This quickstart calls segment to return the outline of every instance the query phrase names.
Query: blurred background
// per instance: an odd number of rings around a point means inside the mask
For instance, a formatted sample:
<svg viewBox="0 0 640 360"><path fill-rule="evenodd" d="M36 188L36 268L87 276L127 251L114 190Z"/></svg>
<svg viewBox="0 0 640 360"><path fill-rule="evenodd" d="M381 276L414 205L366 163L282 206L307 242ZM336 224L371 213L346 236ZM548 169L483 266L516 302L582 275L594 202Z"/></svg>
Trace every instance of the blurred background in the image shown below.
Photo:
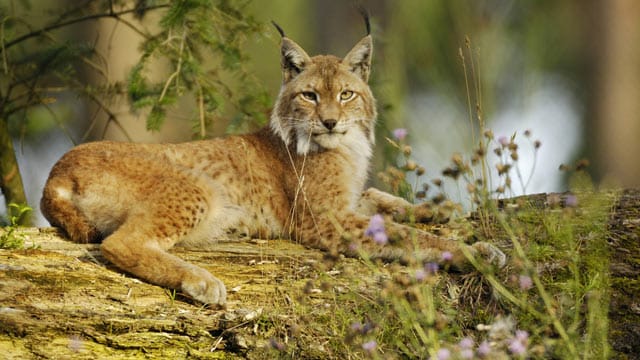
<svg viewBox="0 0 640 360"><path fill-rule="evenodd" d="M455 152L470 157L485 129L491 129L496 140L514 137L519 146L517 165L525 181L514 183L511 195L567 190L566 175L558 166L588 158L588 170L598 186L638 187L640 179L640 2L631 0L370 0L358 2L370 11L374 41L374 59L371 83L379 105L378 148L371 183L376 183L376 173L398 160L385 140L397 127L409 130L404 142L412 146L412 158L427 170L420 183L439 178ZM249 131L263 125L280 84L279 35L269 23L273 19L310 54L327 53L343 56L365 33L365 26L354 2L335 0L199 1L213 4L210 20L211 31L238 48L221 44L212 52L204 52L192 73L204 74L222 90L207 95L197 77L182 87L170 82L175 70L193 63L163 59L157 52L148 57L150 47L169 43L181 34L168 27L166 1L22 1L0 0L0 35L2 59L0 119L9 130L29 205L35 208L35 225L47 225L37 211L41 191L52 164L76 143L100 139L145 142L172 142ZM76 45L92 54L71 67L65 83L57 77L41 80L38 100L30 103L14 95L29 81L13 87L22 72L16 70L52 45ZM139 74L160 85L161 120L151 125L149 119L157 119L156 102L149 107L145 93L136 98L131 84ZM453 182L445 184L445 192L464 203L466 190ZM243 26L221 28L230 17ZM93 14L107 14L82 21L73 20ZM163 36L150 43L151 35L164 31ZM16 40L25 35L36 34L17 45ZM55 23L68 22L68 26L52 27ZM534 141L539 139L541 146L536 152ZM0 196L0 217L5 208ZM174 97L164 104L165 93ZM93 89L108 89L104 94Z"/></svg>

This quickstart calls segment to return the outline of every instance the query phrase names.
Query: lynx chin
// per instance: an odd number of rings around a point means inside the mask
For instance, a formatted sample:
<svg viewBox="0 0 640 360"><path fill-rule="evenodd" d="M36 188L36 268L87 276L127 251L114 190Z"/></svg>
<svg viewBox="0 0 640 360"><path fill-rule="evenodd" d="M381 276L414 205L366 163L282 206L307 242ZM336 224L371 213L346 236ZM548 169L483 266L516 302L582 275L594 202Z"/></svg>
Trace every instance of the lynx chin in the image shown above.
<svg viewBox="0 0 640 360"><path fill-rule="evenodd" d="M368 34L357 43L343 59L329 55L310 56L278 28L282 36L281 51L282 84L268 126L251 134L176 144L143 144L108 142L87 143L70 150L54 165L44 189L41 208L51 225L64 229L70 239L77 242L101 242L101 251L108 260L124 271L154 284L179 290L202 303L225 305L227 295L224 283L207 271L166 252L175 244L213 248L218 240L232 233L264 238L284 237L333 254L357 255L362 251L388 262L416 256L423 261L441 261L443 252L452 253L451 264L460 269L469 267L461 247L500 266L504 264L506 258L496 247L481 242L468 246L393 222L392 218L402 221L402 214L412 214L417 220L428 221L429 210L373 188L364 190L374 143L376 104L368 84L372 55L372 37ZM384 247L365 234L372 214L384 214L388 242Z"/></svg>

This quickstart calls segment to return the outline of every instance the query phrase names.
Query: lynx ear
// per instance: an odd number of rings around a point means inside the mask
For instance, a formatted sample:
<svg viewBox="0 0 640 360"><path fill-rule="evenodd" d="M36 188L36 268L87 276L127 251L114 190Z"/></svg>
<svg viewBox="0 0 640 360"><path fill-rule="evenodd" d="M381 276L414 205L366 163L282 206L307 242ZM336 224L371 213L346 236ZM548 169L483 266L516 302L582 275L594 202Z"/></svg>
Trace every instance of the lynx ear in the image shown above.
<svg viewBox="0 0 640 360"><path fill-rule="evenodd" d="M369 77L371 65L372 45L372 39L371 35L366 35L359 43L355 45L345 57L342 62L348 66L350 70L360 77L363 81L367 82Z"/></svg>
<svg viewBox="0 0 640 360"><path fill-rule="evenodd" d="M301 47L291 40L287 38L282 28L273 20L272 23L282 37L281 52L281 64L283 72L283 80L285 83L289 81L305 69L304 68L310 63L310 58L307 54Z"/></svg>
<svg viewBox="0 0 640 360"><path fill-rule="evenodd" d="M282 38L281 53L281 63L283 74L283 81L286 83L292 79L305 69L305 68L310 62L310 58L307 54L301 47L291 40L285 37Z"/></svg>

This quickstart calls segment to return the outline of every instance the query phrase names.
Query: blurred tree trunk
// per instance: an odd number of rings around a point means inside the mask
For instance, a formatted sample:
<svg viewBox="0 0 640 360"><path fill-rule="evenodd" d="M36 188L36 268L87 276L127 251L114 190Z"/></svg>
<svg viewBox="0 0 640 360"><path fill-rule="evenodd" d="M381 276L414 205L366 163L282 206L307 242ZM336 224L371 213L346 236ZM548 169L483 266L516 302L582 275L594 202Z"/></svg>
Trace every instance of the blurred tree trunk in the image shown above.
<svg viewBox="0 0 640 360"><path fill-rule="evenodd" d="M159 131L151 131L147 129L146 120L149 113L148 109L133 111L126 93L118 93L108 98L102 98L103 104L99 106L95 103L89 103L89 114L98 114L93 118L88 120L82 127L89 130L81 142L89 140L105 140L145 142L177 142L191 139L192 126L187 119L177 117L170 109L167 119ZM110 18L104 18L90 23L81 25L81 39L88 42L95 41L95 50L104 57L107 67L101 73L92 68L83 74L86 82L98 86L106 84L123 84L122 88L126 88L127 79L132 68L139 61L141 56L140 45L144 38L130 27ZM151 34L158 30L156 24L160 21L163 11L150 11L141 19L132 14L121 15L121 17L138 28L148 30ZM169 77L166 65L163 61L155 61L150 67L153 71L152 79L165 79ZM123 9L132 7L132 1L124 1L121 6ZM103 105L109 108L109 113L97 109ZM175 108L180 108L184 100L180 100Z"/></svg>
<svg viewBox="0 0 640 360"><path fill-rule="evenodd" d="M592 132L589 139L593 147L590 151L595 161L596 169L603 180L625 187L640 187L640 162L638 158L640 151L640 87L640 2L635 0L590 1L591 10L595 20L591 30L590 38L593 44L593 66L594 74L592 79L595 91L591 102Z"/></svg>
<svg viewBox="0 0 640 360"><path fill-rule="evenodd" d="M7 121L4 119L0 119L0 188L5 199L7 206L12 203L20 205L27 205L26 197L21 175L15 154L12 139L9 133ZM28 216L20 219L21 225L26 225L29 221ZM7 214L11 217L12 213L10 208L7 208Z"/></svg>

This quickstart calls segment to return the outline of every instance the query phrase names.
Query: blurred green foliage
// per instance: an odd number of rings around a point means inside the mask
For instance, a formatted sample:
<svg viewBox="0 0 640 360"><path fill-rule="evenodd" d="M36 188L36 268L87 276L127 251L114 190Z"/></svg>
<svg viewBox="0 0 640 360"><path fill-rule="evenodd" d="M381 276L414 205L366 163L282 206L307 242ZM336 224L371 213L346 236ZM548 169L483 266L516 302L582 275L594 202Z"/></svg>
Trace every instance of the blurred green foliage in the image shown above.
<svg viewBox="0 0 640 360"><path fill-rule="evenodd" d="M581 2L569 0L559 1L537 0L512 1L500 0L474 1L456 0L435 0L431 1L405 1L401 4L391 5L390 23L385 32L387 40L386 63L397 66L393 79L401 83L396 85L403 94L421 89L434 89L465 103L467 94L459 52L466 47L465 39L470 39L476 74L483 90L483 105L486 111L491 111L496 103L513 89L525 86L524 79L527 74L548 72L558 74L575 84L577 89L585 80L587 31L586 8Z"/></svg>
<svg viewBox="0 0 640 360"><path fill-rule="evenodd" d="M238 120L256 125L266 125L266 108L268 104L268 97L244 66L248 58L244 48L246 40L264 30L262 25L245 9L250 1L227 1L192 0L170 2L159 23L161 30L143 42L140 62L129 72L128 93L134 109L151 107L151 112L147 119L147 129L158 130L166 118L166 107L176 103L179 98L187 93L195 95L197 102L202 105L195 121L200 127L199 137L206 137L206 127L224 109L228 102L234 102L242 115ZM157 57L169 61L169 77L160 81L153 82L148 76L148 66ZM227 81L226 74L232 75L234 82Z"/></svg>
<svg viewBox="0 0 640 360"><path fill-rule="evenodd" d="M1 39L0 104L0 118L10 121L13 135L27 134L44 128L43 123L51 122L44 113L30 111L35 108L45 108L58 125L56 103L67 94L74 94L97 106L111 118L116 116L110 111L108 98L127 92L133 109L151 108L146 124L149 130L158 130L165 120L167 111L181 97L188 95L198 101L198 110L184 117L193 120L199 138L207 136L206 128L212 120L220 118L227 107L240 108L236 121L262 125L266 123L266 111L270 98L245 66L248 57L245 49L247 40L262 33L264 25L256 20L246 8L250 1L202 0L181 1L93 1L77 3L71 2L52 5L45 2L0 2ZM78 35L79 25L96 24L104 18L111 18L134 30L144 38L138 63L131 69L127 83L110 81L105 55L95 51L96 38L108 34L95 34L93 39L87 40ZM155 62L166 64L167 76L160 81L150 79L149 65ZM161 12L160 20L152 26L145 26L150 12ZM90 84L87 78L88 73L96 73L102 78L102 83ZM131 13L137 21L131 21Z"/></svg>

